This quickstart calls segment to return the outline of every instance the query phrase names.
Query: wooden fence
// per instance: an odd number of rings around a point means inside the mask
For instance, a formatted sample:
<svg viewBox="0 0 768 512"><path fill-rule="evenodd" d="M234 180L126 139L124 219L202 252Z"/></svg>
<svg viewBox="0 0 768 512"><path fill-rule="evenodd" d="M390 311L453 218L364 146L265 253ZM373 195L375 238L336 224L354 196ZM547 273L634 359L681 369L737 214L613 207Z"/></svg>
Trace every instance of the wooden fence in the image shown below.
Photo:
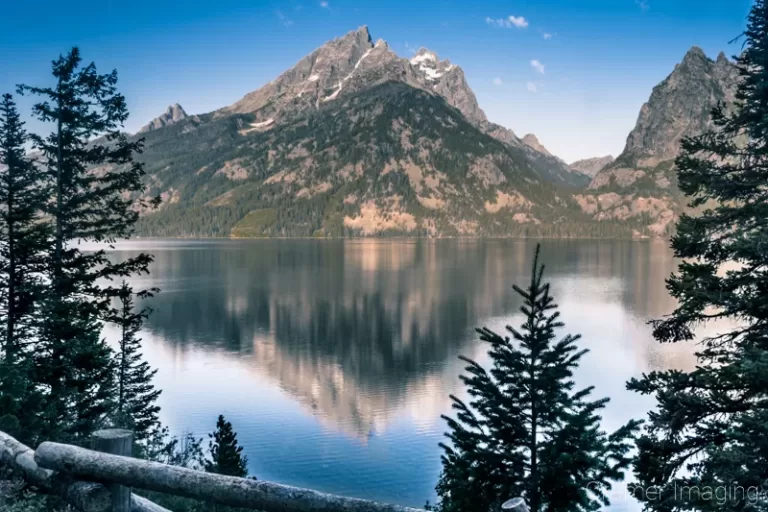
<svg viewBox="0 0 768 512"><path fill-rule="evenodd" d="M16 472L31 484L63 498L76 509L83 512L171 512L166 509L131 492L131 488L143 489L202 500L218 504L270 512L425 512L417 509L338 496L264 481L218 475L129 457L132 447L132 433L125 430L111 429L97 432L93 436L90 449L60 443L44 442L35 451L0 431L0 461Z"/></svg>

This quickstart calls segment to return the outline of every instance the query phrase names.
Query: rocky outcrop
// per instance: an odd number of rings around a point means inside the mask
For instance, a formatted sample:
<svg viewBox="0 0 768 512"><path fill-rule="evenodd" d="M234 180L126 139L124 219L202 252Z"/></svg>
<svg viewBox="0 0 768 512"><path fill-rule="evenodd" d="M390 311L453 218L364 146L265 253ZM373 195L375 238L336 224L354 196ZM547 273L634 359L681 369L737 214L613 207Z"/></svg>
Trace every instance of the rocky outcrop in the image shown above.
<svg viewBox="0 0 768 512"><path fill-rule="evenodd" d="M635 127L629 135L624 150L617 160L624 166L653 167L665 161L674 159L679 153L681 140L685 137L700 134L712 128L710 111L721 102L730 104L734 102L738 73L737 67L721 53L713 62L699 47L693 47L667 78L654 88L648 102L642 106Z"/></svg>
<svg viewBox="0 0 768 512"><path fill-rule="evenodd" d="M522 142L537 151L548 156L552 156L550 152L542 145L534 134L529 133L522 138Z"/></svg>
<svg viewBox="0 0 768 512"><path fill-rule="evenodd" d="M440 95L452 106L460 110L471 123L478 125L487 122L486 115L479 106L473 92L466 81L463 70L459 66L452 64L448 60L440 61L437 54L425 48L421 48L409 62L415 70L418 79L424 89L429 89Z"/></svg>
<svg viewBox="0 0 768 512"><path fill-rule="evenodd" d="M168 106L165 112L160 116L154 119L149 123L140 129L138 133L144 133L149 131L156 130L171 125L175 124L189 117L180 104L176 103L175 104Z"/></svg>
<svg viewBox="0 0 768 512"><path fill-rule="evenodd" d="M597 157L575 161L568 166L572 171L579 172L588 176L593 177L600 171L609 165L615 160L613 156L610 155L602 157Z"/></svg>

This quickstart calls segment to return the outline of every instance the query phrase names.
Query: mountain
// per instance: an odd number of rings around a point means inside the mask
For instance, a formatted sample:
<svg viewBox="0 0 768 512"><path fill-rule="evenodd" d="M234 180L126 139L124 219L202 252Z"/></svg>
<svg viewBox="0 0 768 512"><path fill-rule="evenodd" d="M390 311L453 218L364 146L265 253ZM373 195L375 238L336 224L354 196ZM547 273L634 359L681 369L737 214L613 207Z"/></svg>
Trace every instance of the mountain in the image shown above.
<svg viewBox="0 0 768 512"><path fill-rule="evenodd" d="M189 117L180 104L176 103L175 104L168 106L165 112L160 116L154 119L149 123L140 129L138 133L145 133L149 131L156 130L176 123Z"/></svg>
<svg viewBox="0 0 768 512"><path fill-rule="evenodd" d="M713 61L699 47L692 47L669 76L654 88L647 103L642 106L635 126L629 135L623 152L611 163L595 174L587 190L575 196L583 211L598 220L618 221L646 218L649 231L654 235L668 234L674 226L674 221L685 208L685 201L677 187L674 160L679 153L681 140L685 137L704 133L712 128L711 112L721 101L730 106L734 102L738 78L738 68L722 53Z"/></svg>
<svg viewBox="0 0 768 512"><path fill-rule="evenodd" d="M387 81L306 111L290 120L255 129L253 113L199 115L201 123L189 132L185 122L146 134L145 150L141 157L150 175L148 186L150 195L160 194L166 200L159 211L141 216L140 234L152 236L374 236L389 235L454 236L570 235L629 234L628 228L614 223L598 226L572 201L573 188L555 185L541 178L524 150L504 143L483 132L441 97L399 81Z"/></svg>
<svg viewBox="0 0 768 512"><path fill-rule="evenodd" d="M250 93L233 104L207 114L175 116L173 107L140 134L146 140L141 158L147 172L147 196L159 195L164 201L157 211L142 211L138 234L152 236L362 236L407 234L429 236L504 236L534 234L546 236L628 234L626 227L613 223L597 227L572 199L575 186L586 186L588 178L570 171L560 159L529 146L509 130L487 120L460 67L423 48L409 59L398 57L382 39L374 43L366 26L317 48L271 82Z"/></svg>
<svg viewBox="0 0 768 512"><path fill-rule="evenodd" d="M550 152L542 145L534 134L529 133L522 138L522 142L537 151L545 155L552 156Z"/></svg>
<svg viewBox="0 0 768 512"><path fill-rule="evenodd" d="M608 155L603 157L597 157L579 160L572 163L568 166L572 170L584 174L590 177L594 177L599 172L610 164L615 160L613 156Z"/></svg>
<svg viewBox="0 0 768 512"><path fill-rule="evenodd" d="M488 121L465 77L463 69L447 60L440 60L435 52L422 48L410 59L401 58L391 50L386 42L380 39L374 44L367 26L363 26L339 38L335 39L315 50L270 83L246 95L234 104L216 112L216 117L238 114L252 114L256 117L250 127L256 130L269 129L272 125L288 122L296 116L303 115L345 97L390 81L400 82L440 97L449 105L459 110L471 124L505 143L520 148L527 146L512 131ZM543 178L555 182L584 188L590 181L570 172L566 164L546 153L542 155L527 151L533 167Z"/></svg>

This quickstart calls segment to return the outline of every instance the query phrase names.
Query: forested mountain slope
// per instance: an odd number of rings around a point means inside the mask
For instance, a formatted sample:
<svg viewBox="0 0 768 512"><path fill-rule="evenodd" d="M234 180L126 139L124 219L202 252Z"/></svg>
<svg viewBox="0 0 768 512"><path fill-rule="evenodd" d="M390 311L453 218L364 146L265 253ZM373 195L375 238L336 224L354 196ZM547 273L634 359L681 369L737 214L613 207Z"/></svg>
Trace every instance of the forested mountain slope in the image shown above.
<svg viewBox="0 0 768 512"><path fill-rule="evenodd" d="M142 158L151 177L149 194L162 193L164 201L158 212L141 217L141 234L152 236L334 236L404 234L430 236L590 235L627 233L628 227L612 223L594 224L571 199L573 188L548 183L539 176L524 150L504 143L481 131L442 98L400 82L386 82L355 94L346 95L337 102L294 117L289 123L254 130L254 114L245 113L222 116L202 116L145 134L146 146Z"/></svg>

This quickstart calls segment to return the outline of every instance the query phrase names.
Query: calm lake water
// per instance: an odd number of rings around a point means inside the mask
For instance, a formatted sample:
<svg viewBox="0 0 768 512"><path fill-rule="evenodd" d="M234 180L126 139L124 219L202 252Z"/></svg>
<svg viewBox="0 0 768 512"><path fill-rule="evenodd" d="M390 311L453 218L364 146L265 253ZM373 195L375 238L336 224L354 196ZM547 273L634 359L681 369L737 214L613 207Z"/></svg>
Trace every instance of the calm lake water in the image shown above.
<svg viewBox="0 0 768 512"><path fill-rule="evenodd" d="M535 242L519 240L464 241L374 240L333 241L297 240L258 240L250 241L141 241L121 244L113 257L121 258L139 250L155 254L151 276L134 280L135 286L155 286L163 290L150 303L155 310L144 331L145 356L159 371L155 382L161 389L162 420L176 433L191 432L201 437L213 430L218 413L232 422L248 457L250 473L262 479L351 496L417 506L435 498L433 489L440 471L440 448L445 426L439 415L450 412L449 394L462 395L460 354L485 362L485 348L473 333L478 325L501 330L507 324L518 324L520 300L511 288L528 280ZM612 398L604 414L605 428L614 428L633 417L643 417L654 402L625 390L625 380L653 369L692 367L691 347L655 343L645 322L672 311L673 305L663 282L676 265L665 242L543 240L542 256L568 332L583 334L582 345L590 350L576 376L579 386L595 385L596 395ZM615 509L638 508L618 490L613 500Z"/></svg>

